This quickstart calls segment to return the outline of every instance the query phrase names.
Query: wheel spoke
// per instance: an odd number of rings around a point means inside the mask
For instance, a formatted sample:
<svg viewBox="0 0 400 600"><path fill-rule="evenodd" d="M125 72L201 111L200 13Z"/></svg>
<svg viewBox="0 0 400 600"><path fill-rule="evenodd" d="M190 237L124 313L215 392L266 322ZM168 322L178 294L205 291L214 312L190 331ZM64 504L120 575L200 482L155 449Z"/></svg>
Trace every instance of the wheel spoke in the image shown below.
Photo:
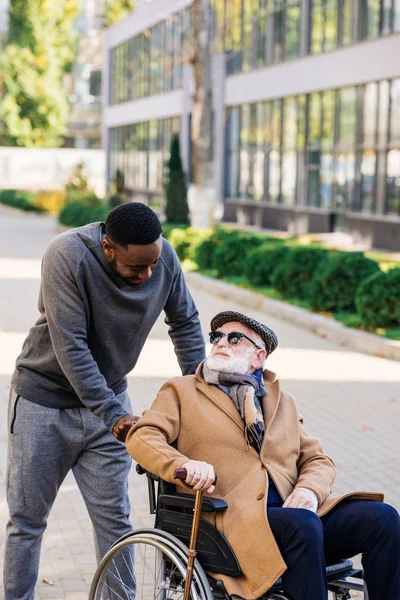
<svg viewBox="0 0 400 600"><path fill-rule="evenodd" d="M157 530L147 530L144 534L134 534L111 549L102 562L98 570L88 600L183 600L187 565L187 551L177 540L176 544L163 534L157 534ZM190 596L190 600L212 600L212 595L207 579L203 570L198 565L194 570Z"/></svg>

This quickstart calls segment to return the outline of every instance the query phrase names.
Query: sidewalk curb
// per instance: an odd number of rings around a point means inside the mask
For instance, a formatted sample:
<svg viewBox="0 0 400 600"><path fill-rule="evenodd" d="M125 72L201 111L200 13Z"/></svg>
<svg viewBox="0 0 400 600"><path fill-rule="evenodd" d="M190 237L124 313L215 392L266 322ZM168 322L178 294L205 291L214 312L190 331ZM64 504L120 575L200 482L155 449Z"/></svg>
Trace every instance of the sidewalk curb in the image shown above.
<svg viewBox="0 0 400 600"><path fill-rule="evenodd" d="M340 345L345 346L364 353L388 359L400 360L400 342L385 339L375 335L349 328L340 323L322 315L315 314L307 310L282 301L269 298L257 292L249 290L193 272L185 272L185 277L188 283L208 291L212 290L217 296L237 302L255 310L265 312L272 316L285 320Z"/></svg>

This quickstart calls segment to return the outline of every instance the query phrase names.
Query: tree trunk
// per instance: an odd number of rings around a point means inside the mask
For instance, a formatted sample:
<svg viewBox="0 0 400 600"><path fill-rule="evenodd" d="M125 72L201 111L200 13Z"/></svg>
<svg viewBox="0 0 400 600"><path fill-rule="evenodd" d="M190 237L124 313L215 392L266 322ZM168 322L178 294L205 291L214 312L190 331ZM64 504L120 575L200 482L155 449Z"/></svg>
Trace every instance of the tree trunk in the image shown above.
<svg viewBox="0 0 400 600"><path fill-rule="evenodd" d="M192 226L196 228L206 228L213 225L216 196L213 157L213 126L212 119L213 97L212 66L213 44L213 28L212 11L208 0L193 0L193 56L192 60L194 76L194 87L191 134L193 169L193 184L189 191L189 204L191 215Z"/></svg>

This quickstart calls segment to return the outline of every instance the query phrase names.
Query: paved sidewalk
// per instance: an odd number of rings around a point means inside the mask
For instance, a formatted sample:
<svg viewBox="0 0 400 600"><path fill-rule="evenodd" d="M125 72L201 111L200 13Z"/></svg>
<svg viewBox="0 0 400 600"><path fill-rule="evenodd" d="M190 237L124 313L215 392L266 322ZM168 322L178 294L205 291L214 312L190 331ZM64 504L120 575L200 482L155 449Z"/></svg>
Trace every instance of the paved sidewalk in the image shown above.
<svg viewBox="0 0 400 600"><path fill-rule="evenodd" d="M268 361L268 366L279 373L280 378L297 400L308 430L322 439L325 451L333 457L338 467L339 474L333 492L357 489L386 491L386 500L400 509L399 431L400 417L400 364L346 350L299 328L262 313L252 312L253 316L267 323L277 332L280 342L279 348ZM6 429L7 396L13 365L26 333L35 320L40 273L40 258L47 244L56 232L54 221L49 217L23 216L0 207L0 563L2 558L7 511L5 499ZM52 511L44 538L37 598L85 600L95 567L90 521L74 480L71 474L64 482ZM129 389L136 414L150 404L160 386L168 378L180 373L166 327L161 318L154 327L134 373L129 376ZM152 518L148 513L146 481L133 470L131 476L132 521L136 527L152 525ZM217 311L229 309L247 311L242 306L215 297L211 292L192 288L201 316L205 334L208 330L210 319Z"/></svg>

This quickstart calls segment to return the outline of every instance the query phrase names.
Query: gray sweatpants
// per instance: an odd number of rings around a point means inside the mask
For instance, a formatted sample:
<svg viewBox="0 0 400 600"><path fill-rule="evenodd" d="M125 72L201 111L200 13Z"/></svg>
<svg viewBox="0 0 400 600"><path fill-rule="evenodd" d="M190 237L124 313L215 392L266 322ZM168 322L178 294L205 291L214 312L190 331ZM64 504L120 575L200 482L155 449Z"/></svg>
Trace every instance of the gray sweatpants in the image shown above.
<svg viewBox="0 0 400 600"><path fill-rule="evenodd" d="M34 590L38 575L42 535L46 528L48 516L60 486L71 468L86 504L93 525L97 560L101 558L116 539L132 530L129 520L130 508L127 477L132 463L123 443L116 440L106 428L101 419L85 408L63 409L48 408L31 402L11 391L9 409L9 439L7 485L7 495L10 517L7 527L4 574L5 600L34 600ZM118 397L127 412L131 413L129 396L125 393Z"/></svg>

